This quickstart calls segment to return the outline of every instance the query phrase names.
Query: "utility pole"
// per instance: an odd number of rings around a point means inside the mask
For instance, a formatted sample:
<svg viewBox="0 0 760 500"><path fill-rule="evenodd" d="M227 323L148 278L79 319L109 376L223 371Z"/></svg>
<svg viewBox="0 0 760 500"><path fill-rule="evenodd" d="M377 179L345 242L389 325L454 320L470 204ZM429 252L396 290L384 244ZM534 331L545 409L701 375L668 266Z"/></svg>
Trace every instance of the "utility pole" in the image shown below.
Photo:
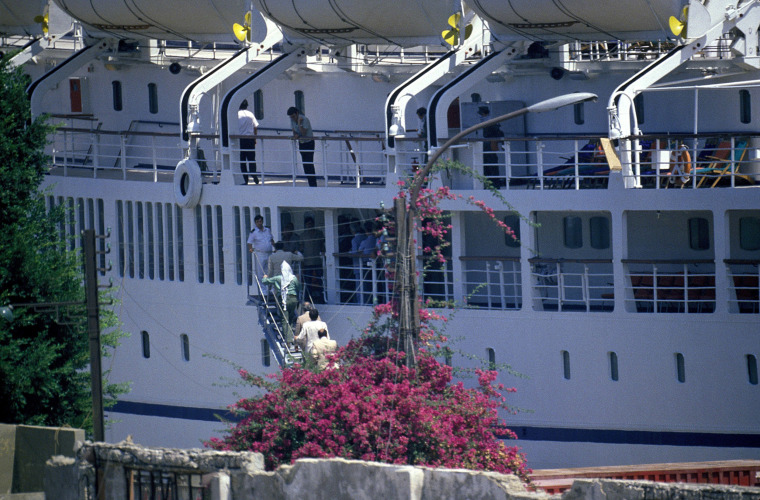
<svg viewBox="0 0 760 500"><path fill-rule="evenodd" d="M105 441L104 430L103 393L102 386L102 365L98 289L95 234L93 229L83 230L84 240L85 286L86 298L85 302L87 313L87 328L89 343L91 371L91 383L93 418L93 433L94 441Z"/></svg>

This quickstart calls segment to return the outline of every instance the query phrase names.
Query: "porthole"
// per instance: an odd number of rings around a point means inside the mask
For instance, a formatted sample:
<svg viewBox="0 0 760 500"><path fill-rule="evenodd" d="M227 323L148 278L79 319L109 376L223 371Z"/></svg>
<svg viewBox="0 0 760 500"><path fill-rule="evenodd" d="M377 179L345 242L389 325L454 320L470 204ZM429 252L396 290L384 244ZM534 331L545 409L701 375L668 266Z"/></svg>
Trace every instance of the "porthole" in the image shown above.
<svg viewBox="0 0 760 500"><path fill-rule="evenodd" d="M614 352L609 352L610 373L610 377L612 381L619 381L618 363L618 355Z"/></svg>
<svg viewBox="0 0 760 500"><path fill-rule="evenodd" d="M682 353L675 353L676 365L676 369L677 379L679 383L685 383L685 364L684 357Z"/></svg>
<svg viewBox="0 0 760 500"><path fill-rule="evenodd" d="M748 375L749 383L753 385L758 385L758 373L757 360L755 356L749 353L746 357L747 361Z"/></svg>
<svg viewBox="0 0 760 500"><path fill-rule="evenodd" d="M187 362L191 361L190 360L190 348L189 339L187 334L180 335L181 345L182 359Z"/></svg>
<svg viewBox="0 0 760 500"><path fill-rule="evenodd" d="M569 380L571 379L570 360L569 351L561 351L562 356L563 370L563 375L564 379Z"/></svg>
<svg viewBox="0 0 760 500"><path fill-rule="evenodd" d="M142 348L142 354L145 359L150 358L150 341L149 334L146 330L141 332Z"/></svg>

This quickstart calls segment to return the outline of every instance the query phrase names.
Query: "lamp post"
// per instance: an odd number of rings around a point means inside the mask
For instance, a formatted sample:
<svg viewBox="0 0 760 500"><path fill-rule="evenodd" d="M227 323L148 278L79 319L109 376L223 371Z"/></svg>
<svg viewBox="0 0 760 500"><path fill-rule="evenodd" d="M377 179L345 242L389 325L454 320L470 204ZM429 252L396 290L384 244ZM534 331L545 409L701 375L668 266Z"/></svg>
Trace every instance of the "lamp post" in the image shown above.
<svg viewBox="0 0 760 500"><path fill-rule="evenodd" d="M419 305L417 299L416 263L416 246L414 240L414 222L417 215L416 201L425 179L440 156L451 146L464 137L480 129L529 113L537 113L556 110L563 107L597 99L597 95L590 93L574 93L554 97L474 125L454 135L432 153L424 167L414 175L409 188L409 204L407 209L405 199L396 199L397 243L396 288L399 294L399 333L403 349L406 355L406 366L412 368L415 364L414 342L419 335Z"/></svg>

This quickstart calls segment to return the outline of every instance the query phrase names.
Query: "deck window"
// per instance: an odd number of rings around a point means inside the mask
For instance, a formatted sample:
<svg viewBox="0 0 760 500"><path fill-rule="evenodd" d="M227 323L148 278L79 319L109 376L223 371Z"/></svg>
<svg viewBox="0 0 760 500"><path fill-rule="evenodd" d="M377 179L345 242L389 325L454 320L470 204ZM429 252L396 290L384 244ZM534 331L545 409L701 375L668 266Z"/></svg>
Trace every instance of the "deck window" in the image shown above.
<svg viewBox="0 0 760 500"><path fill-rule="evenodd" d="M685 362L684 357L682 353L676 353L675 356L676 361L677 379L679 383L685 383Z"/></svg>
<svg viewBox="0 0 760 500"><path fill-rule="evenodd" d="M583 244L582 235L582 222L580 217L576 216L569 216L564 218L564 244L566 248L572 248L574 249L581 248Z"/></svg>
<svg viewBox="0 0 760 500"><path fill-rule="evenodd" d="M748 375L749 383L753 385L758 385L758 375L757 360L755 356L749 353L746 357L747 361Z"/></svg>
<svg viewBox="0 0 760 500"><path fill-rule="evenodd" d="M746 124L751 123L751 98L750 94L748 90L739 90L740 112L740 119L741 123Z"/></svg>
<svg viewBox="0 0 760 500"><path fill-rule="evenodd" d="M709 235L709 225L707 219L703 218L692 218L688 220L689 228L689 245L692 250L706 250L710 248Z"/></svg>
<svg viewBox="0 0 760 500"><path fill-rule="evenodd" d="M120 81L112 81L112 93L113 109L116 111L123 111L123 104L122 85Z"/></svg>
<svg viewBox="0 0 760 500"><path fill-rule="evenodd" d="M756 217L742 217L739 222L740 236L740 248L743 250L754 251L760 249L760 218Z"/></svg>
<svg viewBox="0 0 760 500"><path fill-rule="evenodd" d="M597 249L608 249L610 246L610 233L609 220L605 217L600 216L590 217L589 223L590 229L590 240L592 248Z"/></svg>

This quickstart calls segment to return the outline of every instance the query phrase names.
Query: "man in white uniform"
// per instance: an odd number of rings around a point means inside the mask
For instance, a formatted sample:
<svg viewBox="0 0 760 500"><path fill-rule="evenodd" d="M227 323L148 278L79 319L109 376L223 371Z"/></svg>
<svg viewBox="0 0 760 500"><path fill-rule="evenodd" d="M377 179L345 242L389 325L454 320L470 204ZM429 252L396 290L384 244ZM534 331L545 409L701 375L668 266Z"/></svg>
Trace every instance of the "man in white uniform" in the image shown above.
<svg viewBox="0 0 760 500"><path fill-rule="evenodd" d="M257 215L254 219L255 227L250 233L247 242L249 252L254 254L254 271L260 283L268 267L268 259L272 252L274 242L271 230L263 225L263 216ZM261 290L262 294L266 295L268 288L263 286Z"/></svg>

